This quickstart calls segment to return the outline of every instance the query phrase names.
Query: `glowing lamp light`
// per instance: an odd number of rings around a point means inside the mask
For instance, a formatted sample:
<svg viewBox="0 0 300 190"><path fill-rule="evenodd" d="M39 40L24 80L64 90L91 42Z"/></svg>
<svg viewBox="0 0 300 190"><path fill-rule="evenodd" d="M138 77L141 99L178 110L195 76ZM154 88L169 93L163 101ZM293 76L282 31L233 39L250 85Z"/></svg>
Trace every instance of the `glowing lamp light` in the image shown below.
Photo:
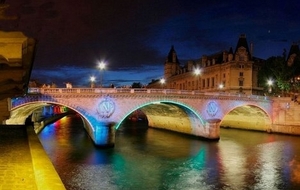
<svg viewBox="0 0 300 190"><path fill-rule="evenodd" d="M100 70L104 70L106 65L104 62L100 62L99 64L99 68Z"/></svg>
<svg viewBox="0 0 300 190"><path fill-rule="evenodd" d="M96 78L93 76L91 78L90 76L90 81L93 82L94 82Z"/></svg>
<svg viewBox="0 0 300 190"><path fill-rule="evenodd" d="M91 84L91 88L94 88L95 87L95 83L94 83L96 78L93 76L91 77L90 78Z"/></svg>
<svg viewBox="0 0 300 190"><path fill-rule="evenodd" d="M273 80L269 79L267 82L267 83L269 87L268 92L271 93L272 93L272 90Z"/></svg>
<svg viewBox="0 0 300 190"><path fill-rule="evenodd" d="M101 73L104 69L105 69L106 65L104 62L100 62L98 66L100 70ZM100 80L100 87L102 88L103 74L102 72Z"/></svg>
<svg viewBox="0 0 300 190"><path fill-rule="evenodd" d="M194 74L197 76L201 74L201 69L197 68L194 70Z"/></svg>
<svg viewBox="0 0 300 190"><path fill-rule="evenodd" d="M273 84L273 80L269 79L267 82L268 86L272 86Z"/></svg>
<svg viewBox="0 0 300 190"><path fill-rule="evenodd" d="M198 91L199 87L199 77L201 73L201 69L197 68L194 70L194 73L197 77L197 83L196 88Z"/></svg>
<svg viewBox="0 0 300 190"><path fill-rule="evenodd" d="M161 80L160 78L160 82L162 86L162 88L163 88L166 81L163 77Z"/></svg>

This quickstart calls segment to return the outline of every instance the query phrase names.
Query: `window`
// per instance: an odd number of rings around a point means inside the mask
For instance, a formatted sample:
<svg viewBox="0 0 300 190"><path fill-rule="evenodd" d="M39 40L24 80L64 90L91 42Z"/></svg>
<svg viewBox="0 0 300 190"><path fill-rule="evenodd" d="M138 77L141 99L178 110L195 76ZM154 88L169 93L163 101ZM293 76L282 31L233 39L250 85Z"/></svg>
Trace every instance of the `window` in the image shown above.
<svg viewBox="0 0 300 190"><path fill-rule="evenodd" d="M243 77L243 72L240 72L239 75L241 77Z"/></svg>
<svg viewBox="0 0 300 190"><path fill-rule="evenodd" d="M207 78L207 87L211 86L210 85L210 80L211 79Z"/></svg>
<svg viewBox="0 0 300 190"><path fill-rule="evenodd" d="M243 80L239 80L239 86L243 86Z"/></svg>

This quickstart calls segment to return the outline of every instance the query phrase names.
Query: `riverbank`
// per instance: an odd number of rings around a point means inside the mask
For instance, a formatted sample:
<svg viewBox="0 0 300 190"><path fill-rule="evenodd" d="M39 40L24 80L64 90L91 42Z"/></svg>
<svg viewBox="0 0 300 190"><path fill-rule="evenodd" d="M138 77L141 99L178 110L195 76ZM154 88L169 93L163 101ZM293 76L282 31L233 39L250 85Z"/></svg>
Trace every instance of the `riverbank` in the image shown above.
<svg viewBox="0 0 300 190"><path fill-rule="evenodd" d="M32 126L19 125L13 126L4 125L0 125L0 149L1 153L0 160L0 189L17 189L21 190L25 189L36 190L63 190L65 189L64 185L61 180L38 138L34 131Z"/></svg>

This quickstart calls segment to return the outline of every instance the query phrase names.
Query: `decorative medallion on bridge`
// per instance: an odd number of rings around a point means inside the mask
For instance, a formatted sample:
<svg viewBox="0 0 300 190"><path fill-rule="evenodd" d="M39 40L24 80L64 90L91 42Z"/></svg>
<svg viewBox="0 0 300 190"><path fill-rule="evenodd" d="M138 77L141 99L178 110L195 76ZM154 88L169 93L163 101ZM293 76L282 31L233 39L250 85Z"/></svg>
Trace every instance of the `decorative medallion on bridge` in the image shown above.
<svg viewBox="0 0 300 190"><path fill-rule="evenodd" d="M108 118L112 115L115 110L115 105L113 101L108 97L107 97L99 103L97 109L97 114L102 118Z"/></svg>
<svg viewBox="0 0 300 190"><path fill-rule="evenodd" d="M211 117L215 116L218 111L218 104L216 102L212 101L208 103L207 106L206 110L209 116Z"/></svg>

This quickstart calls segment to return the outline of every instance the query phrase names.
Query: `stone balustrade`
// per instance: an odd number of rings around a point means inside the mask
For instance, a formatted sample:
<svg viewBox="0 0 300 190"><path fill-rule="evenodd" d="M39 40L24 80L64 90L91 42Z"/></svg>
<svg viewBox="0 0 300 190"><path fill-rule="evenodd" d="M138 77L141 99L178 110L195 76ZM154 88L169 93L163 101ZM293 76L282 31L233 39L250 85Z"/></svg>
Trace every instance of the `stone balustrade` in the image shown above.
<svg viewBox="0 0 300 190"><path fill-rule="evenodd" d="M121 93L136 94L155 94L180 95L203 96L216 97L228 97L243 98L265 100L270 100L270 97L266 96L253 95L237 94L223 93L225 92L216 93L206 92L187 90L167 89L163 89L141 88L29 88L28 91L29 94L111 94L118 93L123 94Z"/></svg>

